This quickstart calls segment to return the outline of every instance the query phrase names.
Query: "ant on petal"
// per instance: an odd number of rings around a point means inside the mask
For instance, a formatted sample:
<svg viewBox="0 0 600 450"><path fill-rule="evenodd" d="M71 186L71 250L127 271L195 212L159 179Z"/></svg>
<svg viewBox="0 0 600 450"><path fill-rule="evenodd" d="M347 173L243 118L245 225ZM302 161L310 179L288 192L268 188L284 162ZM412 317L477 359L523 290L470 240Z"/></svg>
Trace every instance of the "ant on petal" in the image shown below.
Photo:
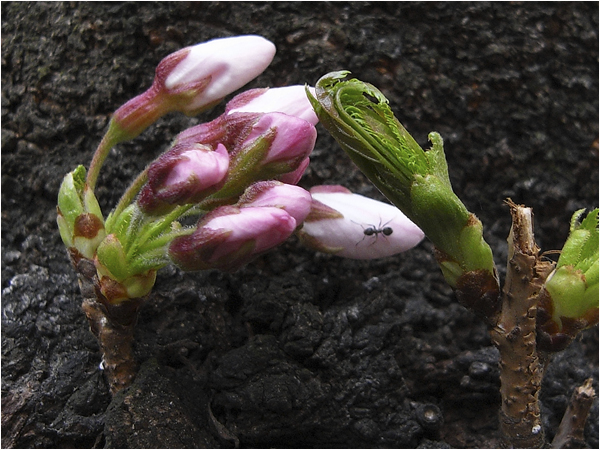
<svg viewBox="0 0 600 450"><path fill-rule="evenodd" d="M373 245L377 241L379 233L385 236L390 236L393 232L393 228L386 225L394 219L390 219L389 221L382 225L380 220L379 226L376 227L375 225L371 224L365 229L361 224L356 224L360 225L363 229L364 238L355 245L357 245L363 241L367 236L375 236L375 240L370 244Z"/></svg>

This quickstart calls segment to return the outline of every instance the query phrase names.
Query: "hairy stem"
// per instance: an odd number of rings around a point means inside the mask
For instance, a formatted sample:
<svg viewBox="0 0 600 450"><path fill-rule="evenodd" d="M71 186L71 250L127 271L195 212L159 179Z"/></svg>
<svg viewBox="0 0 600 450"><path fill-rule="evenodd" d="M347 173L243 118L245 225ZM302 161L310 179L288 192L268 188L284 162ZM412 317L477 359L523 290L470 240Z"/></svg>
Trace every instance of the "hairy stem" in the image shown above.
<svg viewBox="0 0 600 450"><path fill-rule="evenodd" d="M86 183L92 191L94 191L99 174L101 168L110 151L119 141L118 137L112 132L109 127L109 131L105 134L94 154L93 158L88 171Z"/></svg>

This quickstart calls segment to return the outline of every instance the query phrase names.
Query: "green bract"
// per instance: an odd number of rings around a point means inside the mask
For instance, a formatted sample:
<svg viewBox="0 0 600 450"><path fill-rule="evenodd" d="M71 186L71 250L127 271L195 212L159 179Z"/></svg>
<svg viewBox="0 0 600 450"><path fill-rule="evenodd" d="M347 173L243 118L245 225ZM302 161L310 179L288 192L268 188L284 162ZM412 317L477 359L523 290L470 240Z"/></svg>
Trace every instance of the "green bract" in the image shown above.
<svg viewBox="0 0 600 450"><path fill-rule="evenodd" d="M387 100L379 90L373 86L355 79L347 79L348 71L329 73L317 82L315 97L307 90L307 94L320 121L355 163L386 197L420 227L437 248L436 256L448 283L459 290L468 277L469 296L485 294L482 289L497 291L498 287L491 249L483 239L481 223L464 205L452 190L441 136L434 132L428 134L433 147L425 152L396 118L390 108ZM467 303L478 300L462 298ZM496 292L490 296L498 298Z"/></svg>
<svg viewBox="0 0 600 450"><path fill-rule="evenodd" d="M96 249L105 236L103 216L98 203L92 191L85 183L86 172L84 166L79 166L73 171L66 175L61 185L58 197L57 222L62 240L67 248L72 252L89 259L93 258Z"/></svg>
<svg viewBox="0 0 600 450"><path fill-rule="evenodd" d="M550 295L552 303L552 320L562 328L562 322L565 318L577 319L595 315L597 323L599 300L599 251L598 208L588 214L583 221L579 222L584 210L577 211L573 216L569 236L563 248L554 273L550 276L545 285L546 289ZM593 326L594 322L588 325Z"/></svg>

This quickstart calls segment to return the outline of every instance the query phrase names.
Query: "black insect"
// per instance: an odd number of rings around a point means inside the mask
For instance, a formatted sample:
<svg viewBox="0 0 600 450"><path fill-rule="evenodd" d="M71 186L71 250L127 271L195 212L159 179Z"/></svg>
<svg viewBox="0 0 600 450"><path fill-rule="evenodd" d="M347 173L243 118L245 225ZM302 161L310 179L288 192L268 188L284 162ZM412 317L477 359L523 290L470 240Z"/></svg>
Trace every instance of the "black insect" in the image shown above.
<svg viewBox="0 0 600 450"><path fill-rule="evenodd" d="M357 245L364 240L367 236L375 236L374 244L377 239L379 234L386 236L390 236L393 232L393 227L386 226L392 219L389 220L389 221L382 225L380 220L379 226L374 226L376 225L371 224L366 228L359 224L363 229L364 238L355 245Z"/></svg>
<svg viewBox="0 0 600 450"><path fill-rule="evenodd" d="M393 233L393 229L390 227L377 228L373 226L370 226L362 231L367 236L377 235L381 233L385 236L389 236Z"/></svg>

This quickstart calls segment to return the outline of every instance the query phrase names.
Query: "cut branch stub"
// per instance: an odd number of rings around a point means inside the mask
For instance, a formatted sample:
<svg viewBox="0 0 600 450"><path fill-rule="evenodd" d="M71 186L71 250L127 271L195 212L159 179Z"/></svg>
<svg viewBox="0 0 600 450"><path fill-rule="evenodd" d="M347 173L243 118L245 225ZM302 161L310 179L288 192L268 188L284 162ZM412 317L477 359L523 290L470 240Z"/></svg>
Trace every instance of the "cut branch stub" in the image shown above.
<svg viewBox="0 0 600 450"><path fill-rule="evenodd" d="M531 209L519 206L509 200L513 222L508 241L509 247L507 274L502 297L502 307L497 323L491 330L491 336L500 353L501 385L502 405L500 415L501 428L505 437L507 446L515 448L539 448L544 446L545 442L538 399L545 364L538 356L536 345L536 325L537 297L542 284L549 271L546 263L542 263L538 257L539 249L534 241L533 230L533 221Z"/></svg>

